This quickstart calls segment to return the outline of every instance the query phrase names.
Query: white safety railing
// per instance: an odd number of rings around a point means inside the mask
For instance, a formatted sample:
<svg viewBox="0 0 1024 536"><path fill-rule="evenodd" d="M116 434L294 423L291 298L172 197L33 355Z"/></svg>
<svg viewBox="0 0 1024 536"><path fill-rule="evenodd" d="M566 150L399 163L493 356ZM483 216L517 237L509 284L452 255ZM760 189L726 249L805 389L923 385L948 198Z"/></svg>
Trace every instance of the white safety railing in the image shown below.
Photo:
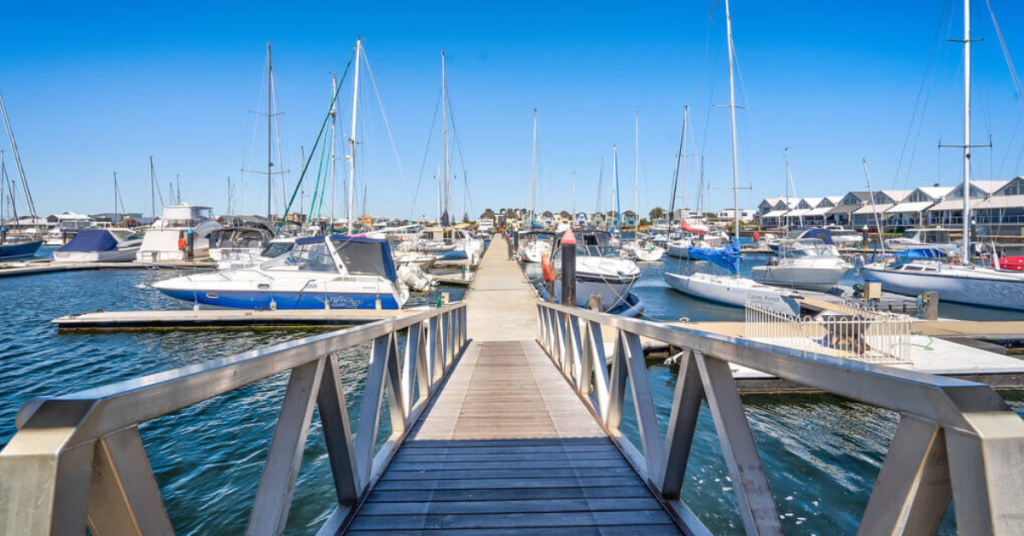
<svg viewBox="0 0 1024 536"><path fill-rule="evenodd" d="M907 316L872 312L870 316L858 314L843 314L799 317L773 311L755 304L747 304L745 308L745 338L804 351L826 354L846 359L879 364L912 364L910 342L913 320Z"/></svg>
<svg viewBox="0 0 1024 536"><path fill-rule="evenodd" d="M856 361L677 326L670 326L538 301L538 342L638 473L672 511L687 535L711 535L695 514L679 499L703 399L713 420L747 535L784 535L784 530L730 365L735 364L770 374L786 381L897 412L901 418L862 518L858 535L935 534L952 502L958 534L977 536L1019 536L1024 534L1024 422L991 387L971 382ZM660 430L645 360L642 338L683 350L666 432ZM631 394L639 432L640 450L624 437L620 428L627 388ZM611 356L606 355L605 341L613 342Z"/></svg>
<svg viewBox="0 0 1024 536"><path fill-rule="evenodd" d="M318 408L339 504L319 533L334 535L344 527L349 515L370 490L465 348L467 319L465 303L459 303L177 369L53 398L36 398L24 404L17 417L18 432L0 453L0 536L84 535L87 529L94 536L173 535L173 530L137 428L140 424L288 370L290 377L245 534L254 536L282 534L285 527L314 409ZM366 343L372 344L357 430L351 429L336 353ZM374 454L384 396L388 398L391 434L386 443ZM404 348L400 349L398 333L406 332Z"/></svg>

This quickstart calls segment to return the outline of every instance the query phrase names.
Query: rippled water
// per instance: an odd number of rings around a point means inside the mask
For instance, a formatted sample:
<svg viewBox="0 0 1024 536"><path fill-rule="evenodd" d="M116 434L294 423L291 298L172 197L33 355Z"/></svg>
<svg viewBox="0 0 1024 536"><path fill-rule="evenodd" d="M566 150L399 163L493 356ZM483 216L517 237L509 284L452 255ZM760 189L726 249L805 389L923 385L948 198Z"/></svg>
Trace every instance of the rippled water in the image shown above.
<svg viewBox="0 0 1024 536"><path fill-rule="evenodd" d="M62 394L308 336L308 330L96 333L59 334L49 320L62 315L96 310L181 308L181 303L135 286L171 276L167 271L102 271L44 275L0 280L0 296L8 317L0 326L0 446L13 436L15 412L30 397ZM834 397L745 397L745 408L788 534L854 534L897 422L892 413ZM287 383L287 374L278 375L143 425L140 430L176 531L180 534L234 534L244 530ZM715 534L744 534L710 414L705 409L701 413L686 478L684 498ZM333 483L318 418L314 415L286 533L313 534L334 507ZM742 320L742 311L694 300L667 289L662 281L663 270L691 269L673 260L643 265L645 276L635 288L653 318L707 320ZM338 356L353 426L357 423L368 348L354 348ZM660 424L667 426L677 370L651 362L649 368ZM626 407L623 426L634 443L638 443L631 406ZM1020 394L1005 395L1018 412L1024 412ZM942 534L956 533L948 520ZM379 438L389 433L384 419Z"/></svg>

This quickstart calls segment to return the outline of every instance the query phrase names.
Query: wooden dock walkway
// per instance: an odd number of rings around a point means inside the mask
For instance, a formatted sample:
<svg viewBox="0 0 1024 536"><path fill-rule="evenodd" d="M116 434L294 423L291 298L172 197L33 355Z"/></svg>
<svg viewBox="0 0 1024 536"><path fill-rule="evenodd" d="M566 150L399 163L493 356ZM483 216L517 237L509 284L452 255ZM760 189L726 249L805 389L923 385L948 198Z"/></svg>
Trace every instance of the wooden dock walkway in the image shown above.
<svg viewBox="0 0 1024 536"><path fill-rule="evenodd" d="M497 237L483 260L467 301L470 335L473 340L430 406L426 409L348 527L347 534L554 535L642 535L681 534L677 525L640 478L534 339L536 335L535 296L515 262L505 260L506 244Z"/></svg>

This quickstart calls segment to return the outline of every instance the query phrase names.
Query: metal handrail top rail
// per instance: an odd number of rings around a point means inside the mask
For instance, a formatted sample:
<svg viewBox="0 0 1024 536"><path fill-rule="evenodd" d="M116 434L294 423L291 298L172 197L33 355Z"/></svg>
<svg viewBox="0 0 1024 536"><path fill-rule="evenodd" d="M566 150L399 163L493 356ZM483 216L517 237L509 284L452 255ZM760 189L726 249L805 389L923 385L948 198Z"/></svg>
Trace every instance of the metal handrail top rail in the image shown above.
<svg viewBox="0 0 1024 536"><path fill-rule="evenodd" d="M76 428L64 448L69 449L123 428L143 423L274 375L314 361L329 353L372 342L379 337L400 331L408 327L465 307L464 301L449 305L287 342L272 346L53 397L37 397L26 401L18 411L15 424L20 429L29 424L32 417L59 406L61 410L50 412L53 419L61 422L45 422L46 427L63 425ZM208 389L191 389L197 384L207 385Z"/></svg>
<svg viewBox="0 0 1024 536"><path fill-rule="evenodd" d="M561 305L538 300L539 306L678 347L695 350L729 362L773 375L782 379L876 406L919 416L949 427L975 432L975 427L963 413L1012 411L1003 399L986 384L863 362L852 362L838 357L679 326L662 324Z"/></svg>

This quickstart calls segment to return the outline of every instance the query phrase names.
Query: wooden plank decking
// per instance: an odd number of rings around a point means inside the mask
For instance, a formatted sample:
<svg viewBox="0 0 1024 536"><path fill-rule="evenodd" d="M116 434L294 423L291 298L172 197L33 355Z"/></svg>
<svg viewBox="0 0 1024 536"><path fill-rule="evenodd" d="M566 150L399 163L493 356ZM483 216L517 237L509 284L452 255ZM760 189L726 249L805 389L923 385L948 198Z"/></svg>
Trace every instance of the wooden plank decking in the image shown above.
<svg viewBox="0 0 1024 536"><path fill-rule="evenodd" d="M646 535L681 534L677 526L641 480L533 338L536 332L533 293L515 263L506 259L506 244L498 237L486 253L468 299L470 336L474 339L431 404L418 421L348 527L347 534L432 535Z"/></svg>

